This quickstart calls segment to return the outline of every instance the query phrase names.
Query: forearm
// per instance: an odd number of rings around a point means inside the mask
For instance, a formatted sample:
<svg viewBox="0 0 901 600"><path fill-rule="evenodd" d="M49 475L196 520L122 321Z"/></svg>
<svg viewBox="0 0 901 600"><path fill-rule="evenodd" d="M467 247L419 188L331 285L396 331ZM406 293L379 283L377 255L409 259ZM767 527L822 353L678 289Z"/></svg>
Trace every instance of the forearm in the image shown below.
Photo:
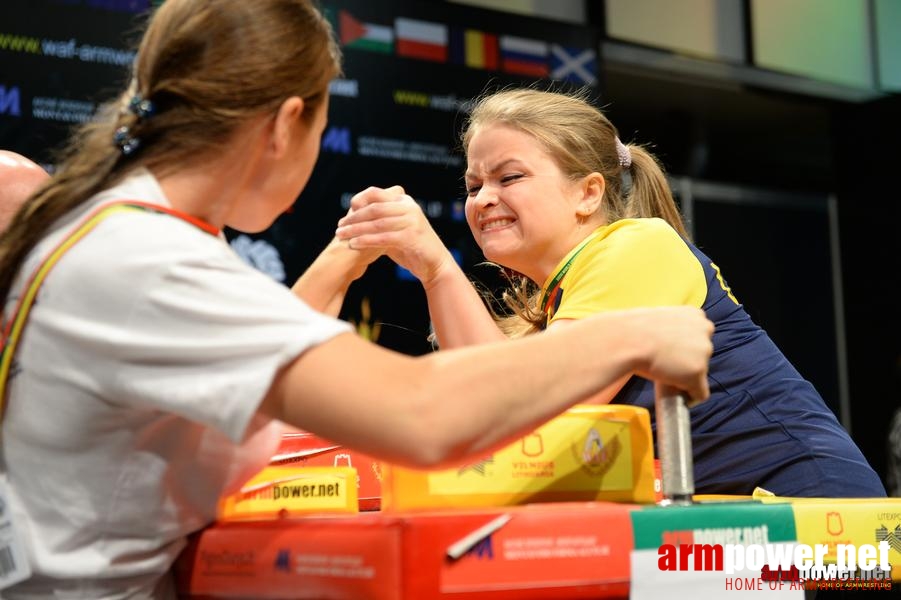
<svg viewBox="0 0 901 600"><path fill-rule="evenodd" d="M443 349L447 349L489 342L505 340L505 336L499 329L476 289L455 263L441 278L424 284L430 315L439 345Z"/></svg>
<svg viewBox="0 0 901 600"><path fill-rule="evenodd" d="M446 396L443 402L431 405L435 412L426 415L427 427L446 434L442 446L446 455L440 461L453 463L467 456L482 454L523 435L574 404L585 401L598 391L605 389L632 373L645 353L642 341L632 338L632 331L617 319L609 319L602 335L595 325L590 332L551 333L495 343L488 343L462 351L440 352L425 358L431 362L424 376L434 382L430 389L444 389ZM492 399L499 396L504 399L500 404ZM508 376L514 369L518 376ZM583 357L597 357L591 361Z"/></svg>
<svg viewBox="0 0 901 600"><path fill-rule="evenodd" d="M434 353L413 359L367 343L353 336L342 336L306 352L274 385L278 407L273 415L293 425L386 460L421 467L447 465L506 443L632 371L645 353L644 343L626 323L632 320L612 317L600 321L587 320L562 332ZM354 377L346 376L347 365L353 365Z"/></svg>
<svg viewBox="0 0 901 600"><path fill-rule="evenodd" d="M342 334L305 351L276 376L259 410L269 416L388 461L422 467L435 467L457 462L488 451L530 431L553 416L632 373L686 391L695 401L708 398L707 368L712 351L713 325L700 309L685 307L665 307L604 313L540 335L411 357L371 344L352 334Z"/></svg>
<svg viewBox="0 0 901 600"><path fill-rule="evenodd" d="M300 277L291 288L292 292L316 310L336 317L340 312L346 292L353 281L359 277L366 268L360 265L358 253L346 247L345 243L333 240Z"/></svg>
<svg viewBox="0 0 901 600"><path fill-rule="evenodd" d="M297 281L292 287L292 291L314 309L328 315L337 317L340 312L346 292L352 280L348 280L340 274L317 268L315 262Z"/></svg>
<svg viewBox="0 0 901 600"><path fill-rule="evenodd" d="M332 316L337 318L341 312L346 294L346 287L345 290L340 291L335 293L330 300L329 299L323 308L317 308L321 313Z"/></svg>
<svg viewBox="0 0 901 600"><path fill-rule="evenodd" d="M621 389L624 387L631 377L631 373L622 377L599 392L581 402L587 404L606 404L611 403ZM550 331L557 331L562 327L566 327L576 321L568 319L559 319L552 322L547 329Z"/></svg>

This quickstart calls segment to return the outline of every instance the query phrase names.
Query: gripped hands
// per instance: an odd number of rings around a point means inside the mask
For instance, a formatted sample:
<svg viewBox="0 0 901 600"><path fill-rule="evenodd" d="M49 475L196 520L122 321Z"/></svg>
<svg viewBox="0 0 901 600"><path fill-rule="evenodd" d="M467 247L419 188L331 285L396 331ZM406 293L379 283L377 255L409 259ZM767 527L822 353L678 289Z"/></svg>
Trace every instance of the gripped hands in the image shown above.
<svg viewBox="0 0 901 600"><path fill-rule="evenodd" d="M351 198L351 207L347 214L337 222L336 237L347 242L355 250L377 250L386 254L399 265L409 270L427 288L437 279L445 266L454 259L434 230L417 202L398 185L387 188L370 187Z"/></svg>

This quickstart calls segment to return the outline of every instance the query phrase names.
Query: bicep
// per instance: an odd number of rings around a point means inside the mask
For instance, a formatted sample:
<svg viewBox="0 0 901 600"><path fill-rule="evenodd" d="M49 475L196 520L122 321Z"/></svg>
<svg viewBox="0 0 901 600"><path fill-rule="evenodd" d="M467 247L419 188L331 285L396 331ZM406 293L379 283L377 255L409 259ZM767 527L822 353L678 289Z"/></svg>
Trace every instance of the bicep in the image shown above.
<svg viewBox="0 0 901 600"><path fill-rule="evenodd" d="M409 428L415 409L409 405L411 380L414 359L381 347L349 332L334 337L306 350L282 369L275 377L259 408L262 413L335 442L347 445L378 456L390 456L398 453L397 442Z"/></svg>

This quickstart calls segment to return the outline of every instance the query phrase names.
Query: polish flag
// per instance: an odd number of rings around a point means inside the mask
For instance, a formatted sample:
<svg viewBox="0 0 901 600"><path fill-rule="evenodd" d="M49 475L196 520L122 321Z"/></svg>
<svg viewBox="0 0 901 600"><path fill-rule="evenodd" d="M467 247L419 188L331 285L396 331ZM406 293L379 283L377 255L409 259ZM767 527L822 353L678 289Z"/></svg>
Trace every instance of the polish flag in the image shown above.
<svg viewBox="0 0 901 600"><path fill-rule="evenodd" d="M395 21L396 49L397 55L412 58L441 62L447 62L448 46L448 28L442 24L397 17Z"/></svg>

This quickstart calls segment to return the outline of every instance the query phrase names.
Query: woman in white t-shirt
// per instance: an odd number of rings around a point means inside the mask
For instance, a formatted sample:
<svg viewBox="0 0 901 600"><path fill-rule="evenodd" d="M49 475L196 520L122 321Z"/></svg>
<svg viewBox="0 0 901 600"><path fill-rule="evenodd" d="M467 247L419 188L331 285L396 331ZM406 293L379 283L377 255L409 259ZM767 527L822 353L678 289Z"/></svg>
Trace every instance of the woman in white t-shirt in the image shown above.
<svg viewBox="0 0 901 600"><path fill-rule="evenodd" d="M334 317L349 283L379 254L334 241L290 290L244 264L223 240L223 226L253 233L264 229L295 200L313 169L326 119L329 82L340 72L339 54L327 23L308 0L167 0L155 13L142 40L129 89L73 138L73 146L47 186L27 201L0 242L0 297L4 298L1 375L3 407L1 500L21 540L10 546L24 562L1 580L3 598L172 598L169 570L187 535L212 521L217 499L267 463L278 440L281 421L382 459L419 467L446 465L505 443L629 373L640 373L704 399L712 327L698 309L661 309L624 312L586 319L554 335L421 357L404 356L367 342ZM402 188L369 188L364 196L402 198Z"/></svg>

